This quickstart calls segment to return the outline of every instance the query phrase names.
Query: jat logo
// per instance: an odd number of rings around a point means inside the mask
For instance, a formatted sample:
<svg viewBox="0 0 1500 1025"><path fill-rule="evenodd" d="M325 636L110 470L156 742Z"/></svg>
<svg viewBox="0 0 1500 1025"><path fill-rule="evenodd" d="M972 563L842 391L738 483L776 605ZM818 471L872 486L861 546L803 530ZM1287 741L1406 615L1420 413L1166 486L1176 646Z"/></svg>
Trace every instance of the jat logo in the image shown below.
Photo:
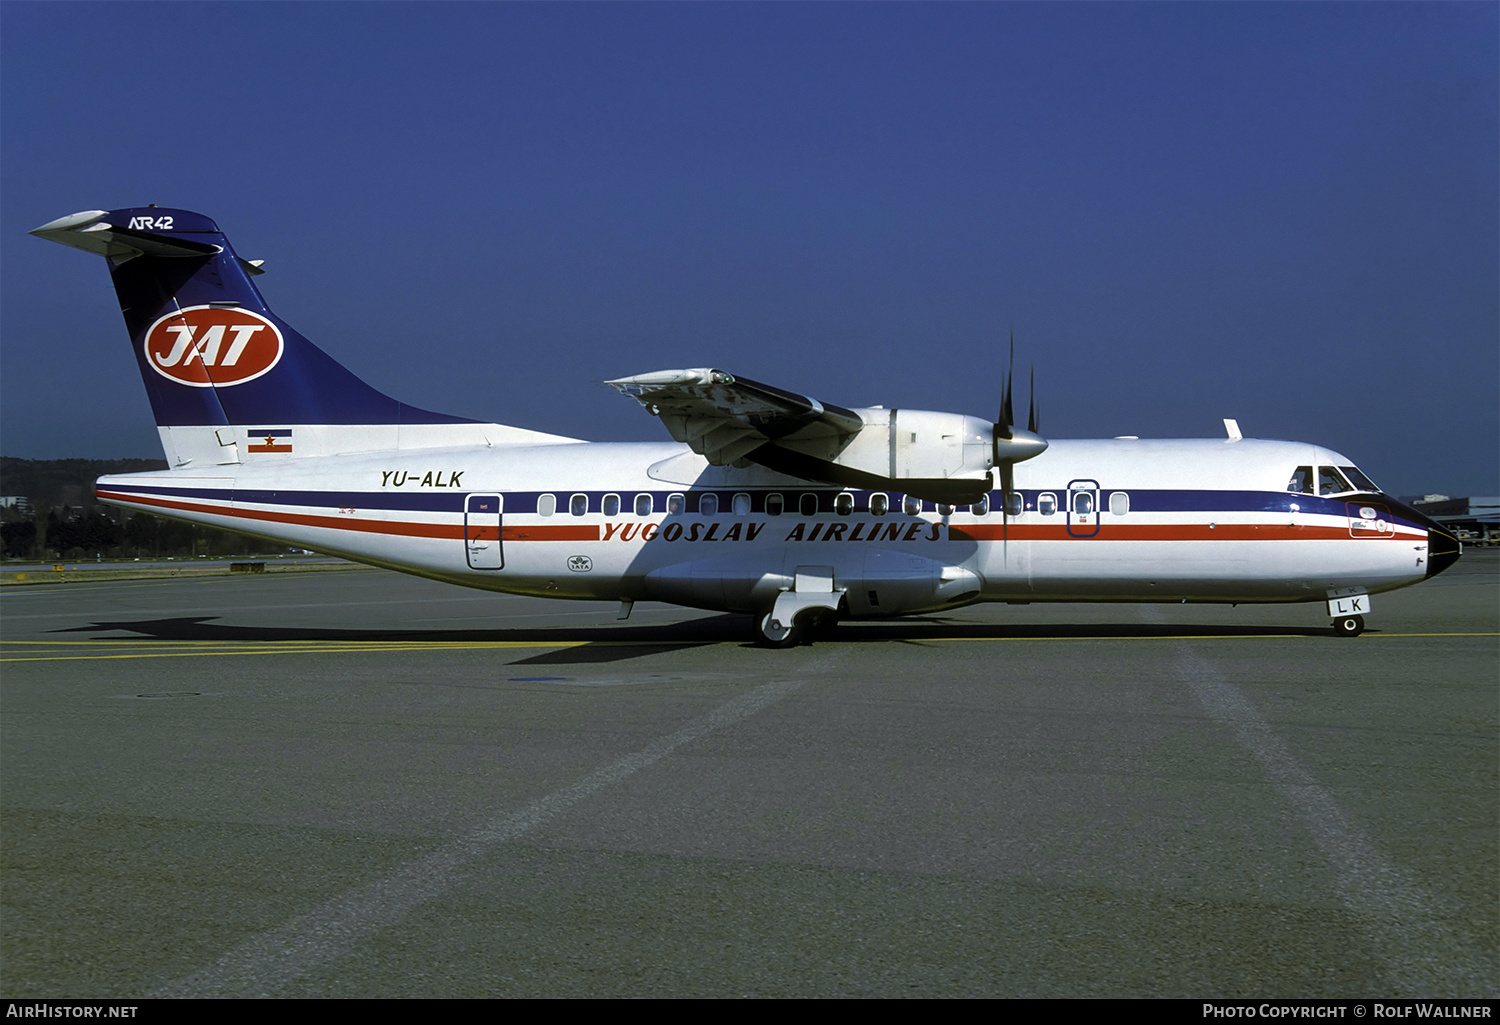
<svg viewBox="0 0 1500 1025"><path fill-rule="evenodd" d="M144 349L146 360L158 373L178 383L196 387L223 387L241 384L262 376L275 366L282 355L284 344L280 330L266 318L247 310L201 306L173 312L156 320L145 334Z"/></svg>

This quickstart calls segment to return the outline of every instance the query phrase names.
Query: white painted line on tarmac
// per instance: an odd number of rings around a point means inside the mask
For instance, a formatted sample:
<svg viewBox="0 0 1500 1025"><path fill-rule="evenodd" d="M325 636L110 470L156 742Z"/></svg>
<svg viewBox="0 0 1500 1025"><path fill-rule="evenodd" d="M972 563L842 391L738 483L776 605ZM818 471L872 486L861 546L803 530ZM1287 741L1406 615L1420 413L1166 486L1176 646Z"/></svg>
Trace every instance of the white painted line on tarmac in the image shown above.
<svg viewBox="0 0 1500 1025"><path fill-rule="evenodd" d="M1328 860L1340 900L1362 921L1392 997L1498 997L1493 965L1476 954L1477 946L1458 934L1435 912L1433 901L1409 874L1392 863L1339 805L1333 793L1306 771L1244 694L1212 664L1184 644L1179 661L1180 673L1209 714L1260 762L1273 786L1300 814L1313 839Z"/></svg>
<svg viewBox="0 0 1500 1025"><path fill-rule="evenodd" d="M163 998L270 997L299 977L347 954L358 942L447 891L456 882L464 867L505 843L514 841L556 819L596 792L620 782L686 744L747 719L799 688L807 677L826 670L833 659L826 657L798 669L799 680L772 681L724 704L703 717L640 750L538 800L523 809L498 816L459 841L408 864L393 873L326 902L314 910L237 947L206 968L172 982L146 996Z"/></svg>

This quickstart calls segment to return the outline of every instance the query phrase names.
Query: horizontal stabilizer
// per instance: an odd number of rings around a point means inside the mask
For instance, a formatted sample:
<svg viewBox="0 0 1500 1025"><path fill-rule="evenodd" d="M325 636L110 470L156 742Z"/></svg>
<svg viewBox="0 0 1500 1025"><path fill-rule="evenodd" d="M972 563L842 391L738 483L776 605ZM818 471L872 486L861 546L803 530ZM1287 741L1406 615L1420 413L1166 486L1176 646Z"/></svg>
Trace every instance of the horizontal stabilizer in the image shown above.
<svg viewBox="0 0 1500 1025"><path fill-rule="evenodd" d="M132 217L126 225L111 223L111 213L106 211L84 211L52 221L32 230L31 235L104 256L117 263L142 255L165 257L200 257L212 255L223 250L220 245L165 234L132 224L148 222L152 218ZM217 233L218 227L207 221L208 227L186 226L175 229L179 231L200 231ZM171 230L181 216L165 216L156 220L165 222L163 230Z"/></svg>

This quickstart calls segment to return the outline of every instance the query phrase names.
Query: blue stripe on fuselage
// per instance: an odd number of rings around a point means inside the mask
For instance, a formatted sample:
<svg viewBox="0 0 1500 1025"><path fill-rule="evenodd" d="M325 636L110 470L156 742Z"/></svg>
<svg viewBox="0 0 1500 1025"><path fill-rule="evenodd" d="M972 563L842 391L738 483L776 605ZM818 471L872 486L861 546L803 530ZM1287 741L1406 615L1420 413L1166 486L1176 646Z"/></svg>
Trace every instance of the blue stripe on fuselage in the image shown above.
<svg viewBox="0 0 1500 1025"><path fill-rule="evenodd" d="M134 485L123 481L105 487L148 495L222 500L229 496L237 503L325 508L350 506L371 510L462 513L465 494L491 492L504 494L506 513L536 514L538 499L545 493L558 497L557 515L569 515L565 505L573 493L587 495L589 514L600 514L605 494L620 495L622 516L633 515L630 506L636 494L651 494L655 513L664 512L669 494L687 494L687 515L698 515L702 495L718 494L722 516L732 514L732 495L746 492L752 496L751 514L765 515L765 496L776 492L788 497L786 516L798 517L794 499L807 492L819 496L819 515L834 513L834 498L847 490L822 488L691 489L641 491L626 489L571 491L510 491L476 486L450 492L318 491L227 488L221 489ZM1372 502L1386 505L1395 520L1409 527L1427 529L1426 525L1409 519L1391 498L1367 494L1330 497L1274 492L1100 489L1101 496L1121 490L1130 496L1131 513L1292 513L1295 504L1299 515L1346 516L1348 503ZM1036 497L1045 492L1066 496L1067 487L1022 490L1028 505L1027 520L1039 517L1035 510ZM868 514L870 491L848 491L854 498L854 514ZM999 492L992 492L990 518L999 518ZM935 503L923 502L923 512L935 512ZM1101 497L1101 504L1108 509L1107 497Z"/></svg>

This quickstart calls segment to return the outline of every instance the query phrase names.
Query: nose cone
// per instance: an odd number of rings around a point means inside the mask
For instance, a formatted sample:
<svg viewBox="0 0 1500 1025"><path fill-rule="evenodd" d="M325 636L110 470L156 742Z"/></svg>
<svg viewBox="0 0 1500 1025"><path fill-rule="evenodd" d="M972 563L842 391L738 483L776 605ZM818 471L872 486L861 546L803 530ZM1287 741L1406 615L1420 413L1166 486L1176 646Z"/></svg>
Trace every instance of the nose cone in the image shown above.
<svg viewBox="0 0 1500 1025"><path fill-rule="evenodd" d="M1388 496L1380 495L1379 499L1387 503L1392 510L1427 530L1429 544L1426 577L1430 578L1442 572L1451 566L1461 557L1462 543L1439 524L1424 514Z"/></svg>
<svg viewBox="0 0 1500 1025"><path fill-rule="evenodd" d="M1458 561L1462 552L1462 543L1440 528L1434 526L1427 531L1429 540L1427 577L1430 578L1442 572Z"/></svg>

